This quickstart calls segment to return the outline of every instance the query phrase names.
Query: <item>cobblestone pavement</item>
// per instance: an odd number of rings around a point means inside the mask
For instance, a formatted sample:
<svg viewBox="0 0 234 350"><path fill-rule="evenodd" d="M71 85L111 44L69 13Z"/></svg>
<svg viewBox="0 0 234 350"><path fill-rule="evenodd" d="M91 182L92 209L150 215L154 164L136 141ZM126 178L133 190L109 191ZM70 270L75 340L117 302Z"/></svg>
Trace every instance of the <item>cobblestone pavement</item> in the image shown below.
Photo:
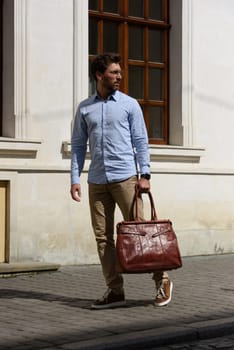
<svg viewBox="0 0 234 350"><path fill-rule="evenodd" d="M113 349L146 349L157 346L179 346L179 341L196 341L199 337L208 338L234 334L234 280L233 276L234 260L234 254L203 257L183 258L183 268L169 272L174 284L174 289L172 301L167 307L155 308L153 304L153 299L155 294L153 282L149 274L137 275L125 275L125 290L127 302L126 307L107 310L91 310L90 305L93 300L101 296L105 290L101 269L99 265L85 266L63 266L59 271L51 273L23 274L13 278L0 278L0 350L12 349L17 350L51 350L88 349L92 350Z"/></svg>

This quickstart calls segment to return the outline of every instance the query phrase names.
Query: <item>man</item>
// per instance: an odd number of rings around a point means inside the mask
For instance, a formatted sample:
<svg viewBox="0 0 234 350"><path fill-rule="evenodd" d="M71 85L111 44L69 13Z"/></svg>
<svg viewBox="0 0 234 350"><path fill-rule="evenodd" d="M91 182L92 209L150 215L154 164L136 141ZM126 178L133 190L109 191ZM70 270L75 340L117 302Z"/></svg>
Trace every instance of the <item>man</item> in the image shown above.
<svg viewBox="0 0 234 350"><path fill-rule="evenodd" d="M93 76L96 81L96 93L89 98L80 103L75 119L74 124L71 143L72 147L71 178L71 195L74 200L80 202L81 196L80 175L84 164L88 140L90 149L91 161L88 174L89 200L92 224L96 239L98 252L104 277L108 288L103 297L92 304L92 309L101 309L120 306L126 304L123 286L123 276L115 271L116 257L114 235L114 210L117 203L125 220L133 220L133 202L136 184L141 192L147 192L150 188L150 161L147 134L141 109L136 100L119 91L122 74L119 54L104 54L96 57L92 63L91 70ZM166 273L156 272L152 275L156 285L155 305L162 306L167 304L171 301L172 284ZM140 179L137 178L136 159L139 165ZM141 216L143 216L142 200L139 198L141 210Z"/></svg>

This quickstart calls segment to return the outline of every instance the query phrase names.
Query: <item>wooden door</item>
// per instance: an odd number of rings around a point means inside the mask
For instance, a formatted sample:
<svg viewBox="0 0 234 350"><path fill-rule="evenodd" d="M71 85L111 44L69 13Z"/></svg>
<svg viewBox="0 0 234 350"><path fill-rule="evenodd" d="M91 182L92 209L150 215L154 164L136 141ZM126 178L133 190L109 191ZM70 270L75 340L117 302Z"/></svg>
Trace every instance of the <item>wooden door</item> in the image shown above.
<svg viewBox="0 0 234 350"><path fill-rule="evenodd" d="M6 206L7 200L7 182L3 181L0 181L0 263L3 262L5 262L6 248L6 218L7 212L6 213L7 204Z"/></svg>

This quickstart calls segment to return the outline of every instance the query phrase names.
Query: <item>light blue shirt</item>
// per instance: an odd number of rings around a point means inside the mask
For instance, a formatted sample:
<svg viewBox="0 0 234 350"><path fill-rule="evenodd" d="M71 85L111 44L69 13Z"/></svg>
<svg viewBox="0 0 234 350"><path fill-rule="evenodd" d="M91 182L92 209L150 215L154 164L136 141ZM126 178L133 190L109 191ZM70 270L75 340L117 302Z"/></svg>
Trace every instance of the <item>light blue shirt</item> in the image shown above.
<svg viewBox="0 0 234 350"><path fill-rule="evenodd" d="M150 173L150 163L148 139L142 111L137 101L131 97L117 90L105 101L96 94L95 94L80 103L75 117L71 141L72 152L71 167L71 184L80 184L80 175L83 169L87 148L87 142L89 142L91 161L88 174L88 183L103 184L122 181L137 174L135 158L135 152L139 168L140 173Z"/></svg>

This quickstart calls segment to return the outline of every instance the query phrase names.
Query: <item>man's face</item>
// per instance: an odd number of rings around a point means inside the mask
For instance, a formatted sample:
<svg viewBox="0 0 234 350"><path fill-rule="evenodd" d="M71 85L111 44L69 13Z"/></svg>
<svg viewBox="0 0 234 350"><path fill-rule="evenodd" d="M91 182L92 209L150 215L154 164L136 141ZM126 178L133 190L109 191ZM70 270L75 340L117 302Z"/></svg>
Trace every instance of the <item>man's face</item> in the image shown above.
<svg viewBox="0 0 234 350"><path fill-rule="evenodd" d="M120 84L122 77L122 73L120 65L116 63L111 63L107 68L105 72L102 75L101 83L103 88L111 92L112 92L119 89L120 88Z"/></svg>

